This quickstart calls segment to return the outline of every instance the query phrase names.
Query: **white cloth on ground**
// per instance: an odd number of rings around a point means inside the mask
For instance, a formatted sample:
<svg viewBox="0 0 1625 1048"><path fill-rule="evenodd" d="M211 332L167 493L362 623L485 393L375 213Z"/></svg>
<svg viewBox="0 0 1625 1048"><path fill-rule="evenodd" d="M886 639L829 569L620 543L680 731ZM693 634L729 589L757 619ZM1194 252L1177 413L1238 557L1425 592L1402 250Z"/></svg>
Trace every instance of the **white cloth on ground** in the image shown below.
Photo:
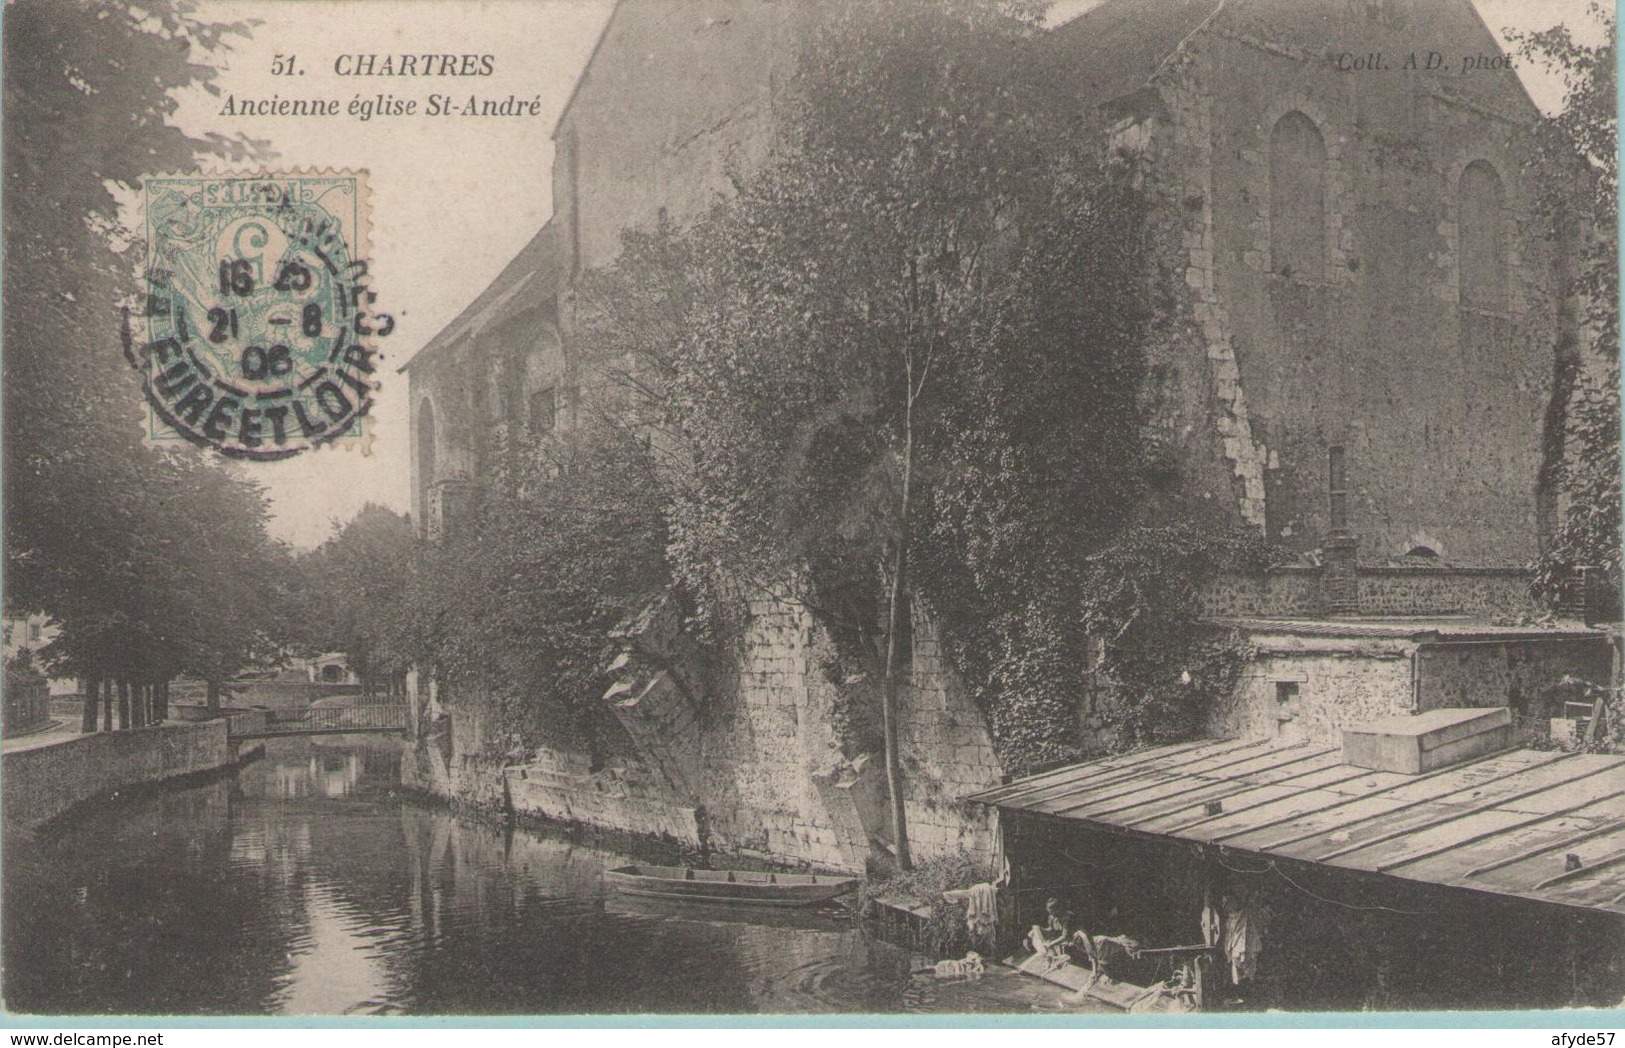
<svg viewBox="0 0 1625 1048"><path fill-rule="evenodd" d="M969 951L964 959L938 961L933 966L933 972L939 978L962 977L972 978L981 976L984 971L984 964L979 954L974 951Z"/></svg>

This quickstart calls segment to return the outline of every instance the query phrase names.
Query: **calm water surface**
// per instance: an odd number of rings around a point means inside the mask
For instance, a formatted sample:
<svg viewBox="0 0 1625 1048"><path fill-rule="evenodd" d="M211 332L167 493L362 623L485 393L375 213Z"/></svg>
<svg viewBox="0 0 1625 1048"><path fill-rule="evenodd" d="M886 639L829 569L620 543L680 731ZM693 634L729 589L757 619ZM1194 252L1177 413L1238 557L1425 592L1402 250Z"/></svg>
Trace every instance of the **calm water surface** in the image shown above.
<svg viewBox="0 0 1625 1048"><path fill-rule="evenodd" d="M394 790L400 768L394 742L360 737L271 741L266 757L225 779L112 804L40 835L18 835L4 841L3 992L8 1010L36 1014L373 1014L715 1012L1059 1011L1071 1009L1060 989L1002 970L970 983L911 974L928 960L876 940L839 910L773 913L634 900L605 889L602 870L633 858L576 841L470 823L409 801Z"/></svg>

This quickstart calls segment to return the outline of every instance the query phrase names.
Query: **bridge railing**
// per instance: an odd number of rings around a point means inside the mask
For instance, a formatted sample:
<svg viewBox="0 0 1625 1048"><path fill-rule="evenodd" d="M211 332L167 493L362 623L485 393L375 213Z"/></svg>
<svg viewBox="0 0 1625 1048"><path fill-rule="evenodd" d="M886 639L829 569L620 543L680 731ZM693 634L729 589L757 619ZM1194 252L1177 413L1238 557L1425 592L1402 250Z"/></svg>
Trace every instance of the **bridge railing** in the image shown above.
<svg viewBox="0 0 1625 1048"><path fill-rule="evenodd" d="M348 729L361 730L383 730L404 729L407 725L407 706L403 703L389 703L348 706L282 708L267 711L265 730L272 732L335 731Z"/></svg>

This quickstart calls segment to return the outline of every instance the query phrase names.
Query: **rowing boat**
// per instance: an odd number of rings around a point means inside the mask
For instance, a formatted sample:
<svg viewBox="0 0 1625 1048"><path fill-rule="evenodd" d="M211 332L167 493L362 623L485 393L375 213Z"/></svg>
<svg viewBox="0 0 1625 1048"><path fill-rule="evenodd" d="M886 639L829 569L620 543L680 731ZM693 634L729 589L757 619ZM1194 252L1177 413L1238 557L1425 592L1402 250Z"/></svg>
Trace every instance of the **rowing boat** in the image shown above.
<svg viewBox="0 0 1625 1048"><path fill-rule="evenodd" d="M607 870L604 877L611 886L624 894L686 900L786 907L807 906L827 901L856 887L858 880L824 875L726 870L703 870L680 867L630 865Z"/></svg>

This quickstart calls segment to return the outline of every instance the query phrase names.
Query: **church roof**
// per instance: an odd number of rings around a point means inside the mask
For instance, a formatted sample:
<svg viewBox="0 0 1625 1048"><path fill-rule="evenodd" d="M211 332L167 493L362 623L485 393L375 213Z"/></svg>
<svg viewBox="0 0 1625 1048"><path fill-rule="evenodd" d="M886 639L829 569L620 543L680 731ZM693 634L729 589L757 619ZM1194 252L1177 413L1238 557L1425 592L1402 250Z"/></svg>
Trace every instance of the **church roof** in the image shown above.
<svg viewBox="0 0 1625 1048"><path fill-rule="evenodd" d="M1073 81L1079 103L1089 109L1143 88L1162 62L1223 5L1223 0L1106 0L1050 32L1056 58L1064 65L1064 74Z"/></svg>
<svg viewBox="0 0 1625 1048"><path fill-rule="evenodd" d="M1365 0L1366 16L1347 0L1106 0L1050 32L1065 76L1073 79L1079 102L1091 108L1141 90L1185 42L1210 32L1282 53L1301 55L1309 61L1328 60L1343 51L1385 53L1392 70L1411 52L1439 51L1445 60L1440 69L1416 71L1432 92L1514 120L1533 120L1539 113L1511 66L1462 75L1460 61L1464 55L1500 55L1503 49L1470 0Z"/></svg>
<svg viewBox="0 0 1625 1048"><path fill-rule="evenodd" d="M558 270L563 258L556 227L550 220L504 268L485 290L398 370L404 372L426 361L440 350L468 336L490 328L551 297L558 286Z"/></svg>

